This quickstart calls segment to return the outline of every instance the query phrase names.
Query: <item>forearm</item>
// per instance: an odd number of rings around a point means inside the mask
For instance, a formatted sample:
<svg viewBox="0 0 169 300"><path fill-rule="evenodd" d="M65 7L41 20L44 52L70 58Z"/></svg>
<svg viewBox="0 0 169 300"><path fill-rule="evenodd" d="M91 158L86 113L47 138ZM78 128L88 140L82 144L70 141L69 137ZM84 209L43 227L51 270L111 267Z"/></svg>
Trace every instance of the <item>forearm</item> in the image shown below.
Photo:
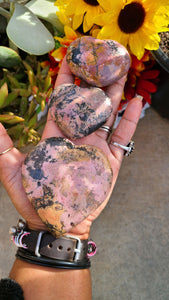
<svg viewBox="0 0 169 300"><path fill-rule="evenodd" d="M91 278L89 269L71 270L59 269L49 268L27 263L20 260L16 259L13 266L9 277L19 283L23 289L24 293L25 300L47 300L54 300L54 299L58 300L62 299L67 300L73 300L77 299L82 300L89 300L92 298L91 285Z"/></svg>

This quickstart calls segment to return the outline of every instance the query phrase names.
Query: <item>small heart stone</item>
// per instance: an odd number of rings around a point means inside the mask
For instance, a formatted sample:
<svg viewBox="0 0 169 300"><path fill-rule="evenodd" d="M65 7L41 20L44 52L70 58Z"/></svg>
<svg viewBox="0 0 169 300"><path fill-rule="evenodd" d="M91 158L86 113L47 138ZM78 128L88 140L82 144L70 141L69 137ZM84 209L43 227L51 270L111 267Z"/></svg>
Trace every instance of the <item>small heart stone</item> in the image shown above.
<svg viewBox="0 0 169 300"><path fill-rule="evenodd" d="M110 116L113 110L112 105L111 99L99 88L94 87L86 88L82 88L74 84L64 84L57 87L52 93L50 97L49 111L52 118L57 124L66 137L74 140L81 138L90 134L96 130L104 124Z"/></svg>
<svg viewBox="0 0 169 300"><path fill-rule="evenodd" d="M109 162L105 154L99 148L88 145L76 146L67 139L53 137L45 140L36 146L32 152L27 157L22 166L22 179L24 188L27 195L35 210L43 222L55 237L60 236L81 222L98 208L102 202L110 197L113 173Z"/></svg>
<svg viewBox="0 0 169 300"><path fill-rule="evenodd" d="M130 67L131 61L130 56L126 48L117 42L112 40L104 40L96 39L90 36L83 36L73 41L68 48L66 56L69 67L72 73L85 81L91 85L101 87L107 86L117 81L125 75L128 71Z"/></svg>

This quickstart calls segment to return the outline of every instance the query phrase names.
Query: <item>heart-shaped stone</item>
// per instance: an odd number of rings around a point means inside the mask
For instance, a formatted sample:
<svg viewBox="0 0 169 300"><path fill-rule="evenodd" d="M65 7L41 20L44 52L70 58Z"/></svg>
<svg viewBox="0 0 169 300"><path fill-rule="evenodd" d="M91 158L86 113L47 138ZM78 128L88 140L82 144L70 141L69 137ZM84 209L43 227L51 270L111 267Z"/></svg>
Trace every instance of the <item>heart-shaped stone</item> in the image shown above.
<svg viewBox="0 0 169 300"><path fill-rule="evenodd" d="M130 56L126 48L117 42L112 40L104 40L96 39L90 36L83 36L73 41L68 48L66 56L69 67L72 73L85 81L91 85L100 87L107 86L114 83L125 75L128 71L130 67L131 61Z"/></svg>
<svg viewBox="0 0 169 300"><path fill-rule="evenodd" d="M103 201L110 197L113 173L109 162L105 154L99 148L88 145L76 146L67 139L53 137L45 140L38 145L34 149L27 157L22 167L22 175L23 185L26 193L35 210L48 228L55 236L59 236L68 231L82 221L89 215L97 209Z"/></svg>
<svg viewBox="0 0 169 300"><path fill-rule="evenodd" d="M49 111L52 118L64 134L66 136L71 139L78 139L88 135L95 131L105 123L111 114L113 109L111 99L99 88L94 87L86 88L82 88L74 84L64 84L57 87L52 93L50 97Z"/></svg>

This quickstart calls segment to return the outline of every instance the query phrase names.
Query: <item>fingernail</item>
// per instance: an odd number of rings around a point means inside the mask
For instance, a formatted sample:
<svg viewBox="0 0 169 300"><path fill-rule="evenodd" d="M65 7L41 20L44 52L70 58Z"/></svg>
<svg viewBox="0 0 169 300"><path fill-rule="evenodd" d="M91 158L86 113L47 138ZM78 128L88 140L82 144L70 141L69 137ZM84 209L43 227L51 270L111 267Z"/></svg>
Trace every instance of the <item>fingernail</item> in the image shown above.
<svg viewBox="0 0 169 300"><path fill-rule="evenodd" d="M142 101L143 101L143 96L136 94L135 97L136 97Z"/></svg>

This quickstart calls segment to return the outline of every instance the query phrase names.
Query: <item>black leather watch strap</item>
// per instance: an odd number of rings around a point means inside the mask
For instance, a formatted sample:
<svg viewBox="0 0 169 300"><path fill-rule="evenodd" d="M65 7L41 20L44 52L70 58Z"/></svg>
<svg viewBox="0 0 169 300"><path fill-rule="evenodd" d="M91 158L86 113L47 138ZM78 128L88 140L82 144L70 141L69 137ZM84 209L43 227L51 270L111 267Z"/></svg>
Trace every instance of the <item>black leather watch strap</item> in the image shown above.
<svg viewBox="0 0 169 300"><path fill-rule="evenodd" d="M26 230L27 234L24 234L22 238L22 243L27 250L28 251L35 254L40 257L41 256L45 256L54 259L73 261L83 260L87 258L88 246L88 240L80 240L77 238L73 236L72 237L68 236L64 236L57 238L53 236L48 232L41 232L35 231L28 229L30 230Z"/></svg>
<svg viewBox="0 0 169 300"><path fill-rule="evenodd" d="M32 254L28 251L22 248L18 248L16 255L17 258L21 260L25 261L32 264L40 265L46 267L58 268L63 269L83 269L90 268L91 264L89 259L80 261L70 261L54 259L48 258L44 256L38 257Z"/></svg>
<svg viewBox="0 0 169 300"><path fill-rule="evenodd" d="M91 265L89 258L89 256L93 256L96 251L96 245L91 241L85 240L81 240L75 236L69 235L65 235L56 239L50 232L46 231L37 231L29 229L24 221L19 220L18 225L10 228L11 239L18 248L16 255L17 258L26 262L43 266L48 267L56 268L73 269L85 269L90 267Z"/></svg>

